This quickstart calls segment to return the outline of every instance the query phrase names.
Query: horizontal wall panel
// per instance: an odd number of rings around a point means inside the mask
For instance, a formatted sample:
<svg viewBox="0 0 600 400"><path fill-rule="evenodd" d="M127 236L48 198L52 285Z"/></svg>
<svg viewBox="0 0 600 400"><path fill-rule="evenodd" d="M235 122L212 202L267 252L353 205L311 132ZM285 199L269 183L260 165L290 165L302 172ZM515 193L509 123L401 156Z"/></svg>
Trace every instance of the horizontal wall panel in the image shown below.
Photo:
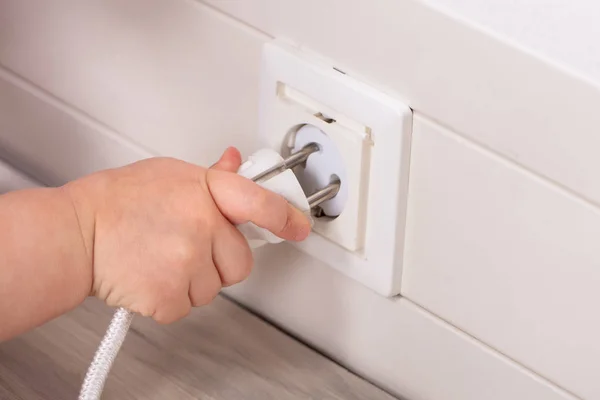
<svg viewBox="0 0 600 400"><path fill-rule="evenodd" d="M600 211L525 171L468 142L420 116L414 118L409 197L402 294L442 318L567 389L587 399L600 398L600 382L593 377L600 368L600 317L596 309L600 301L600 252L597 247L600 236Z"/></svg>

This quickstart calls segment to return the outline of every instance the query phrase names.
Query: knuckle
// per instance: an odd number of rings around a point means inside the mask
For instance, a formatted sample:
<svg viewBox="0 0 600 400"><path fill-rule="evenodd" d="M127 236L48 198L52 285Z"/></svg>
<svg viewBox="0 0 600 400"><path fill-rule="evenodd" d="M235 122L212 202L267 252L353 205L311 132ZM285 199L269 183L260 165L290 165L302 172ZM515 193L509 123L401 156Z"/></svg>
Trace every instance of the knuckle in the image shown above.
<svg viewBox="0 0 600 400"><path fill-rule="evenodd" d="M142 316L145 317L152 317L155 315L156 311L156 307L152 305L148 304L143 305L133 309Z"/></svg>
<svg viewBox="0 0 600 400"><path fill-rule="evenodd" d="M208 211L206 207L204 207L200 210L198 210L192 218L192 222L195 227L194 233L196 237L196 241L206 240L210 233L217 229L220 222L219 216L220 216L218 209Z"/></svg>
<svg viewBox="0 0 600 400"><path fill-rule="evenodd" d="M157 297L166 301L171 298L175 297L181 289L181 283L179 277L171 276L175 274L170 273L169 276L164 277L161 281L157 283Z"/></svg>
<svg viewBox="0 0 600 400"><path fill-rule="evenodd" d="M282 201L277 204L276 212L274 214L276 217L276 225L279 232L284 232L291 225L291 221L289 217L288 208L288 203L282 199Z"/></svg>
<svg viewBox="0 0 600 400"><path fill-rule="evenodd" d="M167 323L171 322L169 317L168 316L169 314L161 309L157 309L151 316L156 322L162 325L169 324Z"/></svg>
<svg viewBox="0 0 600 400"><path fill-rule="evenodd" d="M218 295L222 287L222 285L219 279L214 279L200 290L195 293L192 298L192 304L194 307L198 307L210 304Z"/></svg>
<svg viewBox="0 0 600 400"><path fill-rule="evenodd" d="M225 287L234 285L243 281L249 276L252 270L253 266L253 258L249 250L248 253L243 255L236 264L236 265L229 269L230 273L223 277L223 281L222 283Z"/></svg>
<svg viewBox="0 0 600 400"><path fill-rule="evenodd" d="M187 241L180 241L169 250L170 264L175 268L184 268L193 263L196 257L196 248L192 244Z"/></svg>
<svg viewBox="0 0 600 400"><path fill-rule="evenodd" d="M289 231L289 230L293 228L292 225L292 220L287 213L288 212L284 212L281 218L280 225L279 233L282 234Z"/></svg>
<svg viewBox="0 0 600 400"><path fill-rule="evenodd" d="M272 206L273 208L273 195L269 192L267 190L263 189L264 190L259 190L256 195L255 204L258 210L269 210Z"/></svg>
<svg viewBox="0 0 600 400"><path fill-rule="evenodd" d="M210 304L217 296L219 293L221 288L219 285L219 287L214 289L214 290L207 292L207 294L203 300L200 305L202 306Z"/></svg>
<svg viewBox="0 0 600 400"><path fill-rule="evenodd" d="M181 268L179 268L174 271L170 270L156 276L152 285L147 288L148 299L152 300L151 305L153 305L152 309L156 310L162 307L169 307L179 301L179 299L186 297L188 293L189 283L188 272Z"/></svg>
<svg viewBox="0 0 600 400"><path fill-rule="evenodd" d="M177 309L178 312L173 314L174 320L175 321L186 317L190 314L191 310L191 303L188 301Z"/></svg>
<svg viewBox="0 0 600 400"><path fill-rule="evenodd" d="M264 190L259 197L257 201L257 207L256 212L271 229L278 231L282 231L290 222L288 219L288 214L287 210L288 204L286 200L277 194Z"/></svg>
<svg viewBox="0 0 600 400"><path fill-rule="evenodd" d="M160 324L169 324L185 317L191 312L191 304L187 296L181 296L169 299L160 303L154 310L151 316L154 320Z"/></svg>
<svg viewBox="0 0 600 400"><path fill-rule="evenodd" d="M158 324L164 325L172 323L186 317L190 313L191 309L191 305L182 305L170 310L166 309L159 309L151 316Z"/></svg>
<svg viewBox="0 0 600 400"><path fill-rule="evenodd" d="M237 278L238 278L236 283L245 280L250 274L253 268L254 261L252 255L248 253L248 256L244 258L239 268L238 267L239 274Z"/></svg>

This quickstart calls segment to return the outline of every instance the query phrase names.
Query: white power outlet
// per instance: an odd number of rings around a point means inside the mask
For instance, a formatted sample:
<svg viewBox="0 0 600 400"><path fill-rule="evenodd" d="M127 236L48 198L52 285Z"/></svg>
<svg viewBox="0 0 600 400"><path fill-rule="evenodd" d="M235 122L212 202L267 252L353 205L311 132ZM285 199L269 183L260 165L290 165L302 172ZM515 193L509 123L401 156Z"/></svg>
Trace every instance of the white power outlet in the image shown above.
<svg viewBox="0 0 600 400"><path fill-rule="evenodd" d="M262 144L277 150L286 155L299 145L307 128L322 132L328 141L334 144L343 166L340 195L345 198L329 208L337 210L335 218L318 218L311 236L297 247L386 296L399 294L403 251L412 113L408 106L336 69L320 58L280 42L267 43L264 48L261 76L259 131Z"/></svg>

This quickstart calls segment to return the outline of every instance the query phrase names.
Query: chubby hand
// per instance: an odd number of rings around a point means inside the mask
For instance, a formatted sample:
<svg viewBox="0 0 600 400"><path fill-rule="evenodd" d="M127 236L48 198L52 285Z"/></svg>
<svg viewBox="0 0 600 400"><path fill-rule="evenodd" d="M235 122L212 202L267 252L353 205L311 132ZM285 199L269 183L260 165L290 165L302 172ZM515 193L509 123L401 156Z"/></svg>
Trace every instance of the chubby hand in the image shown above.
<svg viewBox="0 0 600 400"><path fill-rule="evenodd" d="M284 239L300 241L306 238L310 230L309 220L282 197L236 174L241 162L240 152L230 147L215 165L208 169L170 158L157 158L141 161L121 168L99 172L66 185L65 189L73 201L93 273L91 292L111 306L119 306L152 318L161 323L173 322L187 315L192 307L208 304L222 288L243 281L251 271L253 260L249 245L234 225L250 221Z"/></svg>

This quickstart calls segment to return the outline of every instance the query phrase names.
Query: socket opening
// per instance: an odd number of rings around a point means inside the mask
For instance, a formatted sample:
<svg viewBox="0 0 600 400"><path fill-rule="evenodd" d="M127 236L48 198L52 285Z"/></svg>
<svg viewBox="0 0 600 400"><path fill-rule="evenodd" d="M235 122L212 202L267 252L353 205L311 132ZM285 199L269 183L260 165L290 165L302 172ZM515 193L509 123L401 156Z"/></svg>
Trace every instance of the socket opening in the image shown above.
<svg viewBox="0 0 600 400"><path fill-rule="evenodd" d="M328 124L334 123L337 121L333 118L329 117L321 112L318 112L314 114L314 116Z"/></svg>

